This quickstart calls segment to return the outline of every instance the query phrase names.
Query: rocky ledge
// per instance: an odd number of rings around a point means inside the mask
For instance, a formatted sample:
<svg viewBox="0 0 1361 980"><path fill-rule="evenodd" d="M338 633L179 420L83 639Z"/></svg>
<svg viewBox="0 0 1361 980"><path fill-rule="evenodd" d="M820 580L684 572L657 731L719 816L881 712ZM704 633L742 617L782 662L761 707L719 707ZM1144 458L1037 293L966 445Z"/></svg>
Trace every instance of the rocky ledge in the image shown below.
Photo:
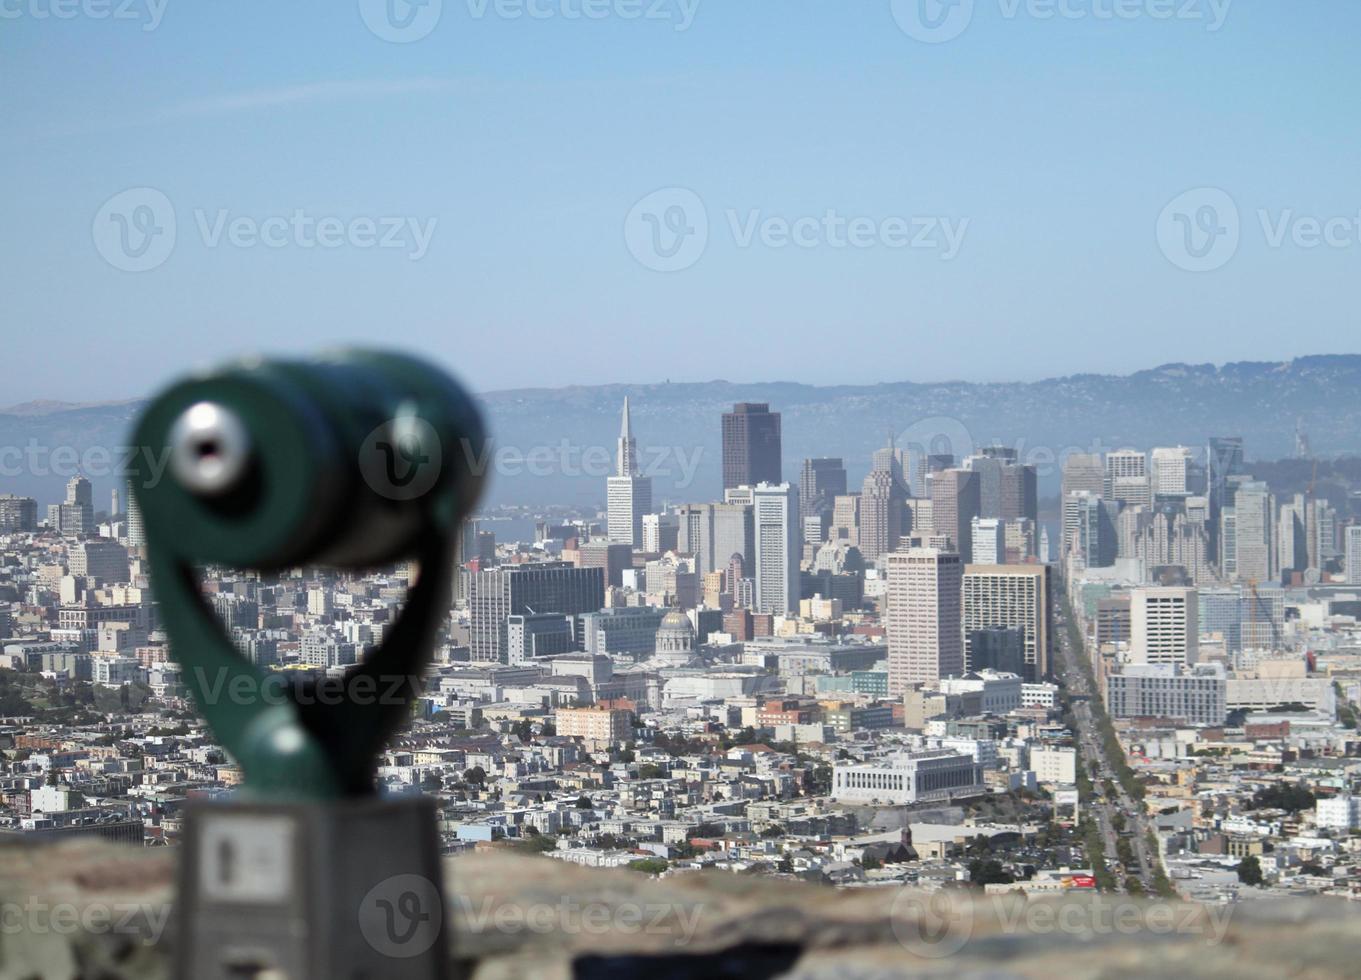
<svg viewBox="0 0 1361 980"><path fill-rule="evenodd" d="M1356 977L1361 956L1361 906L1336 900L1266 900L1216 908L1070 892L1055 896L987 895L967 890L926 893L896 888L840 890L792 881L720 873L676 874L658 879L629 870L591 870L543 857L488 852L450 860L445 909L458 976L482 980L593 978L875 978L934 976L1004 978L1232 977L1237 979ZM175 850L136 850L85 841L43 847L0 846L0 980L170 977Z"/></svg>

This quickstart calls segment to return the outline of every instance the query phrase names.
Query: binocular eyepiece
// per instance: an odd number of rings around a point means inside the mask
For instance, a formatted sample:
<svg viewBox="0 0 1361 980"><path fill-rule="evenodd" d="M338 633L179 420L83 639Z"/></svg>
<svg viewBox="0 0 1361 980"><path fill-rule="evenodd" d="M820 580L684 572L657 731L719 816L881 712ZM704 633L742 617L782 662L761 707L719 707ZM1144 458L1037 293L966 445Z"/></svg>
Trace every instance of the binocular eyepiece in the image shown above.
<svg viewBox="0 0 1361 980"><path fill-rule="evenodd" d="M422 361L401 355L358 351L307 362L271 361L239 364L174 385L151 404L138 427L136 442L150 451L140 454L132 479L149 539L191 561L270 570L309 563L362 568L411 557L422 535L452 533L453 525L471 508L481 487L485 432L472 399L446 375Z"/></svg>

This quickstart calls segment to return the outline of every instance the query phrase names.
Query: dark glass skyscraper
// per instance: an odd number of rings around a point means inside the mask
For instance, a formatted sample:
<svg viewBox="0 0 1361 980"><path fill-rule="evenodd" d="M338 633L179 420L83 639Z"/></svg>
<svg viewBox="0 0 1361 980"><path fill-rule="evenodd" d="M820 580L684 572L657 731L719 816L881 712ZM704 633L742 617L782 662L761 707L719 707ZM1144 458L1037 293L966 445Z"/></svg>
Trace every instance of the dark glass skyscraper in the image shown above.
<svg viewBox="0 0 1361 980"><path fill-rule="evenodd" d="M781 417L779 413L771 413L767 403L737 403L732 411L722 416L723 485L725 490L741 486L755 486L760 483L781 484L782 478Z"/></svg>

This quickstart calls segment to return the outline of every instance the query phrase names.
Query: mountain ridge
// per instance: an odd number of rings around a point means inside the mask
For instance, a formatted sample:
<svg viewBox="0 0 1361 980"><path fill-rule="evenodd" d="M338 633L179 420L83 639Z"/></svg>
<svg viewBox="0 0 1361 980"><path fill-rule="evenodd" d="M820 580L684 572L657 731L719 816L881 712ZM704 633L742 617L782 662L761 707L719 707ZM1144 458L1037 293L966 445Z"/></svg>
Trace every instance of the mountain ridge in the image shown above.
<svg viewBox="0 0 1361 980"><path fill-rule="evenodd" d="M538 505L556 502L589 505L604 501L604 465L613 459L623 396L630 395L638 446L651 455L657 502L709 499L720 494L720 415L735 401L766 401L783 416L785 478L796 481L804 456L842 456L855 487L868 469L870 454L893 434L899 443L947 448L959 456L994 439L1016 447L1041 467L1041 489L1052 493L1058 478L1057 461L1065 452L1181 444L1202 447L1209 435L1243 435L1248 458L1273 459L1292 454L1297 420L1301 420L1318 455L1361 452L1361 355L1321 354L1280 361L1238 361L1220 365L1170 362L1122 375L1089 373L1018 382L887 382L868 385L815 385L798 382L660 382L503 389L477 395L487 411L499 455L487 502ZM0 492L26 493L46 503L59 499L66 476L34 463L28 448L81 456L100 447L111 455L124 444L144 399L66 406L38 401L0 414ZM102 495L118 483L113 471L89 474ZM533 468L524 461L534 455L549 462Z"/></svg>

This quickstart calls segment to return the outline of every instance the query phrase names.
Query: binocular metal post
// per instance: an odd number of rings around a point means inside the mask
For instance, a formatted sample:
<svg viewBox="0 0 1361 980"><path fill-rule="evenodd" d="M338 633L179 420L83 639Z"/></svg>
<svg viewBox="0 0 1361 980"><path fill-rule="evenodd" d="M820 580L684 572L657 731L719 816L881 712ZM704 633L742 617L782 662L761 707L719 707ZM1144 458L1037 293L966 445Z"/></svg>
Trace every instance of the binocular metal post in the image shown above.
<svg viewBox="0 0 1361 980"><path fill-rule="evenodd" d="M311 980L444 977L447 966L439 850L432 801L421 798L380 799L373 788L377 754L408 717L450 599L455 535L481 489L473 461L483 458L484 430L471 398L444 374L419 360L397 355L355 351L312 362L262 362L237 365L175 385L150 404L137 428L138 464L131 478L144 523L154 594L184 682L217 737L245 772L240 799L191 805L186 811L185 850L180 865L178 972L181 977ZM307 564L362 569L415 560L420 571L381 646L343 676L285 682L241 656L200 592L198 568L207 564L274 572ZM164 476L152 461L167 461Z"/></svg>

